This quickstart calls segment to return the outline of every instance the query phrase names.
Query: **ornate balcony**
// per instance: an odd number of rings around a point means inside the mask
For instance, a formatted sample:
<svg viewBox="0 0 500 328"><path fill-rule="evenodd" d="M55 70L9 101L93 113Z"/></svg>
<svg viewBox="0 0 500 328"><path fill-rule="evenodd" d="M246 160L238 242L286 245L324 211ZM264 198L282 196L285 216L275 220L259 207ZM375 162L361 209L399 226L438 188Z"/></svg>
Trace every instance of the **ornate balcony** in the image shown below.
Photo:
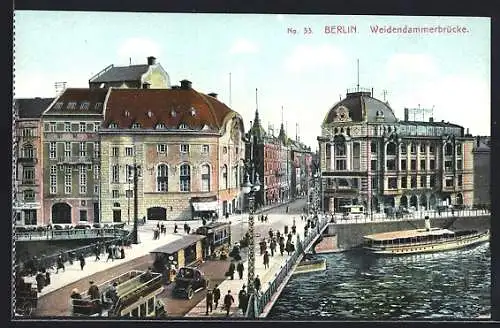
<svg viewBox="0 0 500 328"><path fill-rule="evenodd" d="M57 158L57 163L60 164L91 164L99 160L98 159L91 156L70 156L68 157L61 157Z"/></svg>

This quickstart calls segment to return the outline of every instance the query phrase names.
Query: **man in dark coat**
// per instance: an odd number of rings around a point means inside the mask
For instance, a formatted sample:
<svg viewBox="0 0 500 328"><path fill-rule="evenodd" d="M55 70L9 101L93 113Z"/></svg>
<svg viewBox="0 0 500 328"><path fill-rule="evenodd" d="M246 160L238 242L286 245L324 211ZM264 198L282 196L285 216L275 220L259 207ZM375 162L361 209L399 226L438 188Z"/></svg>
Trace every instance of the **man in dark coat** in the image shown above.
<svg viewBox="0 0 500 328"><path fill-rule="evenodd" d="M96 261L100 260L100 256L99 258L100 253L100 249L98 245L97 244L94 248L94 253L96 257L95 260Z"/></svg>
<svg viewBox="0 0 500 328"><path fill-rule="evenodd" d="M245 291L246 285L243 285L242 288L239 293L238 296L239 303L238 304L238 308L242 310L243 314L247 313L246 312L248 300L248 296L246 290Z"/></svg>
<svg viewBox="0 0 500 328"><path fill-rule="evenodd" d="M239 262L237 266L237 269L239 276L240 281L243 277L244 266L242 262Z"/></svg>
<svg viewBox="0 0 500 328"><path fill-rule="evenodd" d="M64 272L65 270L65 268L62 257L60 254L57 259L57 265L56 272L57 274L59 269L63 269Z"/></svg>
<svg viewBox="0 0 500 328"><path fill-rule="evenodd" d="M228 290L228 292L225 296L224 301L224 305L226 312L226 316L229 316L229 311L230 313L231 306L234 302L234 299L232 295L230 290Z"/></svg>
<svg viewBox="0 0 500 328"><path fill-rule="evenodd" d="M43 273L41 272L40 272L36 275L35 279L37 283L37 286L38 292L41 292L42 290L45 286L45 277Z"/></svg>
<svg viewBox="0 0 500 328"><path fill-rule="evenodd" d="M261 287L261 283L259 275L258 274L254 280L254 287L257 292L259 292Z"/></svg>
<svg viewBox="0 0 500 328"><path fill-rule="evenodd" d="M285 245L284 244L281 240L280 242L279 247L280 248L280 252L281 256L283 256L284 250Z"/></svg>
<svg viewBox="0 0 500 328"><path fill-rule="evenodd" d="M80 254L79 257L80 264L81 270L83 270L85 265L85 257L84 259L83 254Z"/></svg>
<svg viewBox="0 0 500 328"><path fill-rule="evenodd" d="M212 290L209 289L207 292L206 299L206 315L207 315L212 312L213 304L213 294Z"/></svg>
<svg viewBox="0 0 500 328"><path fill-rule="evenodd" d="M267 270L269 267L269 263L270 259L269 258L269 254L267 250L266 250L263 256L263 260L264 266Z"/></svg>
<svg viewBox="0 0 500 328"><path fill-rule="evenodd" d="M220 295L220 290L216 284L213 290L213 298L215 306L214 309L217 309L219 300L220 300L221 294Z"/></svg>
<svg viewBox="0 0 500 328"><path fill-rule="evenodd" d="M88 290L88 294L90 295L91 300L100 300L100 293L99 289L94 283L94 281L90 281L90 286Z"/></svg>
<svg viewBox="0 0 500 328"><path fill-rule="evenodd" d="M273 239L270 244L271 256L274 256L274 253L276 249L276 241Z"/></svg>
<svg viewBox="0 0 500 328"><path fill-rule="evenodd" d="M234 262L231 262L228 270L229 275L231 278L231 280L234 280L235 265Z"/></svg>

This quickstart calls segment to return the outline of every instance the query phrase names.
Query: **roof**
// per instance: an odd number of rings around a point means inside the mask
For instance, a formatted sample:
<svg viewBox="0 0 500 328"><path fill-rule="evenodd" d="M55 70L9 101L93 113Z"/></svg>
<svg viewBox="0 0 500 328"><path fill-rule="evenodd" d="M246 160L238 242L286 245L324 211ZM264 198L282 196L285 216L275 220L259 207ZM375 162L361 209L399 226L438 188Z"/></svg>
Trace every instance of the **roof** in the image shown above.
<svg viewBox="0 0 500 328"><path fill-rule="evenodd" d="M323 124L333 123L337 116L337 112L339 108L343 107L347 108L349 118L356 122L361 122L365 121L372 122L379 122L394 123L398 121L393 111L388 104L372 97L370 92L352 92L347 94L346 98L335 104L329 111L324 119ZM383 119L377 119L377 117L383 117Z"/></svg>
<svg viewBox="0 0 500 328"><path fill-rule="evenodd" d="M363 236L367 239L378 240L389 240L401 238L408 238L422 236L435 235L450 234L454 234L454 232L446 229L435 228L428 231L425 229L406 230L402 231L396 231L380 233Z"/></svg>
<svg viewBox="0 0 500 328"><path fill-rule="evenodd" d="M196 242L205 238L207 238L205 236L201 235L193 234L189 234L191 235L185 235L181 237L181 238L170 243L162 246L150 252L153 253L159 253L172 254L178 251L196 243Z"/></svg>
<svg viewBox="0 0 500 328"><path fill-rule="evenodd" d="M68 88L57 98L56 102L42 115L59 114L102 114L104 105L103 105L109 89L85 88ZM72 103L74 103L74 107L70 107Z"/></svg>
<svg viewBox="0 0 500 328"><path fill-rule="evenodd" d="M455 124L447 122L437 122L417 121L399 121L400 126L401 125L428 126L447 127L454 127L463 128L462 126Z"/></svg>
<svg viewBox="0 0 500 328"><path fill-rule="evenodd" d="M150 66L146 64L141 65L121 66L116 67L112 66L107 70L103 73L95 77L90 79L90 83L118 82L123 81L140 81L143 74L147 72Z"/></svg>
<svg viewBox="0 0 500 328"><path fill-rule="evenodd" d="M221 129L227 116L232 113L238 115L237 113L215 98L198 92L191 88L177 88L175 89L112 89L107 102L104 120L104 127L108 127L111 122L117 124L118 128L125 129L131 128L132 124L139 123L142 129L155 129L159 123L168 128L178 129L182 123L186 124L188 129L200 130L206 127L210 129Z"/></svg>
<svg viewBox="0 0 500 328"><path fill-rule="evenodd" d="M15 99L15 106L17 106L19 118L41 118L42 114L49 106L55 98L41 98L37 97L35 98L25 98Z"/></svg>

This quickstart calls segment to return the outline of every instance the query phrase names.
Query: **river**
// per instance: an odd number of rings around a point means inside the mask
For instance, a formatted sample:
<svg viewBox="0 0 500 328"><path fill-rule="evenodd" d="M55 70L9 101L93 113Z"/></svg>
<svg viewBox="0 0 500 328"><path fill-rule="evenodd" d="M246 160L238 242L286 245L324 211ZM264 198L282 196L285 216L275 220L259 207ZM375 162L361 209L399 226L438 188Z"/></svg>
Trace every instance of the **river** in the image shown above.
<svg viewBox="0 0 500 328"><path fill-rule="evenodd" d="M292 276L280 297L269 314L267 319L280 319L295 320L307 319L352 320L359 319L363 320L460 319L471 319L490 314L491 284L490 249L489 242L471 248L431 254L407 255L396 257L375 257L357 252L351 252L315 255L327 259L327 271Z"/></svg>

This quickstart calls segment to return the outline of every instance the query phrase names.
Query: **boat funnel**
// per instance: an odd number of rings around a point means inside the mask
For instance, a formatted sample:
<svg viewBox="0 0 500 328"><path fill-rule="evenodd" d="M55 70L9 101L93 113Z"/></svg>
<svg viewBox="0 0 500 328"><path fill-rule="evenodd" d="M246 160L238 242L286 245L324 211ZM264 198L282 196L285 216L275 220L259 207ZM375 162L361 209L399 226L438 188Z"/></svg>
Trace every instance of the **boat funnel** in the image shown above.
<svg viewBox="0 0 500 328"><path fill-rule="evenodd" d="M430 220L429 216L425 216L425 227L426 231L430 231L431 229Z"/></svg>

